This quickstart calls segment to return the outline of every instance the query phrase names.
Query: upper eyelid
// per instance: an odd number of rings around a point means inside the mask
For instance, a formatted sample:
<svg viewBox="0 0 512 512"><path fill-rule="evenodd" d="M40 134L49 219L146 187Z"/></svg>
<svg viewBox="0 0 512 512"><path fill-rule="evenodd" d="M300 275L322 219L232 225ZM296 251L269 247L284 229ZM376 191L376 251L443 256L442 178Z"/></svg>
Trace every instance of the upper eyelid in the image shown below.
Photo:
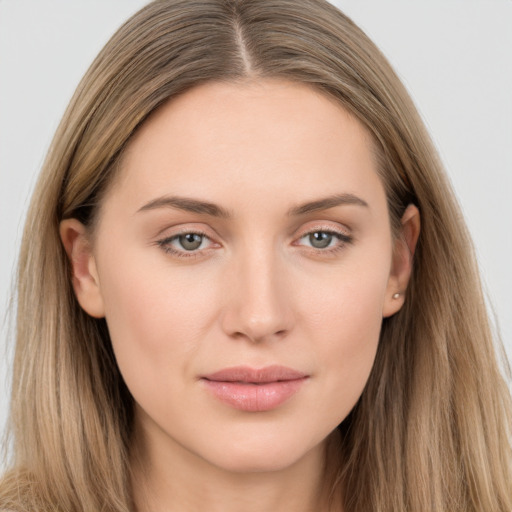
<svg viewBox="0 0 512 512"><path fill-rule="evenodd" d="M309 231L306 232L302 235L295 239L300 240L315 233L327 233L334 236L340 238L338 239L343 240L352 239L352 235L338 231L333 230L319 229L315 229L317 230Z"/></svg>
<svg viewBox="0 0 512 512"><path fill-rule="evenodd" d="M320 232L332 234L336 239L337 237L340 244L351 243L353 242L353 236L349 234L333 230L321 229L315 229L317 230L308 231L299 237L294 240L293 244L296 245L297 242L309 236L314 233ZM318 249L324 251L327 249Z"/></svg>
<svg viewBox="0 0 512 512"><path fill-rule="evenodd" d="M175 240L179 237L183 235L189 234L193 234L201 236L209 240L213 244L219 244L213 238L206 233L200 230L192 230L188 229L190 230L185 230L177 232L159 239L157 242L161 245L165 243L169 243Z"/></svg>
<svg viewBox="0 0 512 512"><path fill-rule="evenodd" d="M213 240L217 238L220 238L215 231L210 228L206 229L202 227L186 227L180 228L178 224L178 226L167 226L159 231L155 236L156 239L160 241L163 240L168 240L176 237L182 235L191 233L201 235ZM213 231L213 234L209 233Z"/></svg>
<svg viewBox="0 0 512 512"><path fill-rule="evenodd" d="M346 230L339 228L335 228L331 226L319 225L303 229L300 229L295 232L294 237L302 238L302 237L315 232L325 232L343 235L350 236L350 230L346 229ZM211 240L213 240L214 237L205 232L206 230L190 228L182 229L167 236L164 235L162 239L165 240L169 240L185 234L197 234L205 237Z"/></svg>
<svg viewBox="0 0 512 512"><path fill-rule="evenodd" d="M316 232L326 232L338 234L346 236L352 236L352 230L345 226L341 227L331 225L324 224L326 223L319 222L306 227L300 228L295 232L300 234L294 236L302 237L309 234Z"/></svg>
<svg viewBox="0 0 512 512"><path fill-rule="evenodd" d="M344 232L349 230L344 230L340 228L336 228L329 226L322 226L321 225L313 227L302 230L305 234L318 231L327 232L339 233Z"/></svg>
<svg viewBox="0 0 512 512"><path fill-rule="evenodd" d="M294 231L292 243L304 237L315 232L325 232L330 233L344 237L349 237L353 239L352 230L345 226L333 226L330 220L325 222L320 221L318 222L312 222L305 226L302 226ZM163 232L174 228L177 226L167 227L159 231L157 242L161 244L173 240L182 235L191 233L200 235L206 238L211 242L215 244L221 244L218 240L222 238L212 228L208 229L204 229L201 227L195 227L193 226L180 228L167 235L162 235ZM213 234L208 233L211 230Z"/></svg>

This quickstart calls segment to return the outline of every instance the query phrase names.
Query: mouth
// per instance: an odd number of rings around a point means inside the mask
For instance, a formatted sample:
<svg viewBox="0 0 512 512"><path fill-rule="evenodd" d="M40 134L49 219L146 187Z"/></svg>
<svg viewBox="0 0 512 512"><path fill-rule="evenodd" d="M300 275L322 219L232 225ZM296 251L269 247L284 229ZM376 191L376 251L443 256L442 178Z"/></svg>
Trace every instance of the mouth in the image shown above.
<svg viewBox="0 0 512 512"><path fill-rule="evenodd" d="M223 403L236 409L248 412L261 412L273 410L282 405L298 392L309 376L302 372L282 366L274 365L259 369L255 369L244 366L227 368L202 377L201 380L209 391Z"/></svg>

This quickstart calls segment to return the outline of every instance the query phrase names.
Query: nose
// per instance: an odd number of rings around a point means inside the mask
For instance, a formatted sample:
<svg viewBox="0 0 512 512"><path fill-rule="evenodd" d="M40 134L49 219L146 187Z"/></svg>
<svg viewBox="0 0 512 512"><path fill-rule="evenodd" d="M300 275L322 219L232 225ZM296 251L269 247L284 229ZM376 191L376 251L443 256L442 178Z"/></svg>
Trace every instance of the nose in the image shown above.
<svg viewBox="0 0 512 512"><path fill-rule="evenodd" d="M222 329L232 338L245 339L254 343L259 343L284 338L292 329L294 320L291 291L286 284L286 271L276 254L269 250L251 251L238 260L229 268L226 280L228 284L223 311L221 317Z"/></svg>

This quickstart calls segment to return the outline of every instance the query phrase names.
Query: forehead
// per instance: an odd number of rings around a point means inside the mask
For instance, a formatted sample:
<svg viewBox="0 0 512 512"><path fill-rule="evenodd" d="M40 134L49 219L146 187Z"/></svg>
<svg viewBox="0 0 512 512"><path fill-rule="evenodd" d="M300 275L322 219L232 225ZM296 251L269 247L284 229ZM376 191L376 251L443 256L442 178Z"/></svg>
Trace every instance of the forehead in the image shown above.
<svg viewBox="0 0 512 512"><path fill-rule="evenodd" d="M317 196L335 192L350 193L363 189L368 195L384 194L377 172L372 140L364 126L334 100L310 86L286 81L264 80L241 83L210 83L196 87L164 104L144 123L127 147L120 166L120 178L112 191L127 193L134 202L142 204L149 197L170 193L196 196L201 194L234 203L247 200L245 194L270 200L276 193L281 200L302 201L304 195Z"/></svg>

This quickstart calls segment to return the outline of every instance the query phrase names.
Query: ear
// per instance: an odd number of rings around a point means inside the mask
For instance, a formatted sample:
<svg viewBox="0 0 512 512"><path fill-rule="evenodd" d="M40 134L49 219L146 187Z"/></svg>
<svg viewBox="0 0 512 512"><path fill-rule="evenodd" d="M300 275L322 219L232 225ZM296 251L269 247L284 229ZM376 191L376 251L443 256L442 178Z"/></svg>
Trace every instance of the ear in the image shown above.
<svg viewBox="0 0 512 512"><path fill-rule="evenodd" d="M72 283L76 297L82 308L90 315L97 318L104 318L104 305L99 282L95 259L93 255L86 227L76 219L65 219L60 224L60 236L66 252L70 261L72 269Z"/></svg>
<svg viewBox="0 0 512 512"><path fill-rule="evenodd" d="M401 232L399 237L394 242L392 262L391 270L388 282L383 310L383 317L387 317L391 316L400 310L404 302L405 294L410 278L412 272L413 258L420 231L420 214L418 209L415 205L411 204L406 208L401 220Z"/></svg>

